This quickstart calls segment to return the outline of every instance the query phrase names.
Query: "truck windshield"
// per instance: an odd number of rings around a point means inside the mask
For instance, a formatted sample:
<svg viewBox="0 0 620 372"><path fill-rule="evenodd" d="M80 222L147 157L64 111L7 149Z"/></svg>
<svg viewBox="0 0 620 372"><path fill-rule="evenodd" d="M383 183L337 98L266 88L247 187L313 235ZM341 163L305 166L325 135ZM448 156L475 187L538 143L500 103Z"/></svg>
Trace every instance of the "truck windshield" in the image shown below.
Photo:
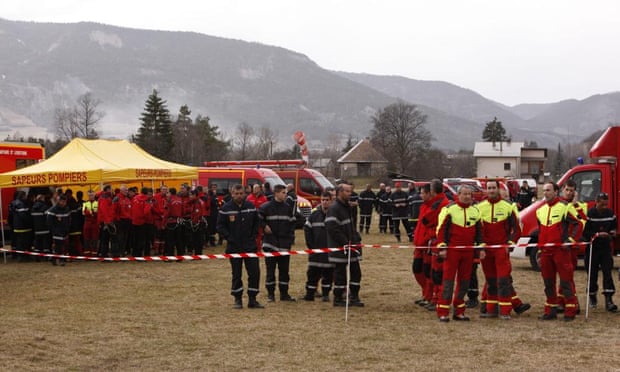
<svg viewBox="0 0 620 372"><path fill-rule="evenodd" d="M328 187L334 187L330 181L324 176L321 174L314 174L316 180L321 186L324 189Z"/></svg>

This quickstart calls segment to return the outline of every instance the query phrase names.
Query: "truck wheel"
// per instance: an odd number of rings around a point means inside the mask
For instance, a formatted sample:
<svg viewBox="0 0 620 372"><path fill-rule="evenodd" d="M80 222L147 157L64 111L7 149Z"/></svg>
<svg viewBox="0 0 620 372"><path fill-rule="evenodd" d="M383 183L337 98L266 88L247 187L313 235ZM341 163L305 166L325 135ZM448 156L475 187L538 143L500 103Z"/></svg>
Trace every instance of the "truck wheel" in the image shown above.
<svg viewBox="0 0 620 372"><path fill-rule="evenodd" d="M529 254L530 262L532 269L536 271L540 271L540 252L537 247L532 247Z"/></svg>
<svg viewBox="0 0 620 372"><path fill-rule="evenodd" d="M534 247L528 247L530 262L532 269L536 271L540 271L540 252L537 246L532 246ZM528 243L531 244L537 244L538 242L538 231L534 231L531 235L530 239Z"/></svg>

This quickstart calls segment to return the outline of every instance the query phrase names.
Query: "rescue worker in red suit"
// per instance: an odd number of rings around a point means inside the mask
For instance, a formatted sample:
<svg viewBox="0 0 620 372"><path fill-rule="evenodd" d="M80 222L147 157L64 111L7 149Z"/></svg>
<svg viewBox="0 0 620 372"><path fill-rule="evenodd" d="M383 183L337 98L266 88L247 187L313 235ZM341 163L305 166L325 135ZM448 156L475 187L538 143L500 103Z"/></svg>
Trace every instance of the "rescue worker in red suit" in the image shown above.
<svg viewBox="0 0 620 372"><path fill-rule="evenodd" d="M152 212L153 216L153 221L156 230L153 247L156 255L160 255L164 253L165 231L167 215L168 193L168 187L165 185L160 186L160 191L153 196Z"/></svg>
<svg viewBox="0 0 620 372"><path fill-rule="evenodd" d="M545 201L536 211L539 228L538 242L541 253L540 258L541 272L545 288L546 300L544 313L539 319L544 320L550 320L557 319L557 312L558 298L556 290L556 273L560 279L560 286L565 299L565 310L564 321L574 321L577 309L577 300L572 287L574 268L572 261L570 247L562 243L574 243L576 239L581 233L581 224L573 207L558 197L559 189L558 185L554 183L546 183L543 188L543 194ZM553 244L553 246L545 246L545 244Z"/></svg>
<svg viewBox="0 0 620 372"><path fill-rule="evenodd" d="M443 192L443 184L441 180L437 179L433 179L428 188L430 191L430 199L424 202L420 209L419 221L418 226L422 225L416 233L420 232L418 238L414 233L414 240L417 246L425 246L428 248L423 248L426 252L423 256L423 270L426 277L424 292L424 297L429 303L421 303L428 311L436 311L436 307L441 288L443 272L443 259L439 257L439 250L436 246L436 230L438 222L438 216L443 207L447 206L450 202ZM419 269L416 266L415 258L416 253L414 250L414 276Z"/></svg>
<svg viewBox="0 0 620 372"><path fill-rule="evenodd" d="M499 186L497 180L489 180L486 185L488 198L477 205L480 212L483 225L483 241L488 245L504 245L504 247L486 248L486 257L481 262L486 281L486 312L480 315L484 318L491 318L498 317L508 321L513 307L511 300L513 293L511 274L511 266L509 252L509 246L515 244L520 234L520 229L518 213L513 204L500 197ZM518 313L525 311L526 304L522 304L520 308L514 310ZM499 314L495 311L499 307Z"/></svg>
<svg viewBox="0 0 620 372"><path fill-rule="evenodd" d="M177 194L176 188L172 187L169 190L169 194L167 208L166 233L165 246L165 255L170 256L175 255L175 246L177 251L176 255L183 255L185 254L183 242L183 230L181 227L181 221L183 213L183 208L182 199Z"/></svg>
<svg viewBox="0 0 620 372"><path fill-rule="evenodd" d="M202 255L205 241L205 232L206 226L204 201L199 196L199 191L196 189L190 191L189 203L186 205L189 209L190 222L191 226L191 231L189 244L190 250L193 250L193 254L198 255Z"/></svg>
<svg viewBox="0 0 620 372"><path fill-rule="evenodd" d="M425 223L418 223L415 228L413 237L413 241L415 248L413 254L412 270L414 278L421 288L422 292L422 297L414 302L421 306L427 306L431 301L432 297L432 293L426 293L427 281L431 281L430 270L430 261L427 256L430 258L428 247L429 242L435 235L435 226L429 229ZM424 218L431 210L431 206L428 202L432 199L430 192L430 183L426 183L420 187L420 195L422 203L419 209L418 218Z"/></svg>
<svg viewBox="0 0 620 372"><path fill-rule="evenodd" d="M98 256L106 258L111 253L112 257L120 257L121 252L118 237L117 226L119 218L119 207L118 203L114 203L114 197L112 193L110 185L105 185L98 198L98 219L100 226L100 242Z"/></svg>
<svg viewBox="0 0 620 372"><path fill-rule="evenodd" d="M149 191L147 187L142 187L140 194L133 197L131 211L133 237L132 256L139 257L149 256L150 254L147 242L148 225L147 224L147 215L150 219L152 205L149 195L148 196Z"/></svg>
<svg viewBox="0 0 620 372"><path fill-rule="evenodd" d="M121 185L119 192L112 201L118 205L119 214L119 218L116 225L118 238L120 249L122 255L126 254L130 252L131 232L132 223L131 222L131 195L129 190L126 185Z"/></svg>
<svg viewBox="0 0 620 372"><path fill-rule="evenodd" d="M259 210L262 205L268 201L267 197L265 195L262 191L262 187L258 184L252 185L252 193L245 199L251 203ZM257 246L260 252L262 246L263 228L259 226L258 234L256 239L257 241Z"/></svg>
<svg viewBox="0 0 620 372"><path fill-rule="evenodd" d="M454 308L453 319L457 321L470 321L465 314L465 307L464 297L468 290L474 258L477 256L484 260L485 252L483 248L474 247L482 244L482 227L480 211L473 205L472 190L468 185L459 187L457 200L442 209L439 215L437 233L438 248L440 248L439 256L444 259L441 296L438 300L437 309L437 314L441 322L449 322L450 301Z"/></svg>
<svg viewBox="0 0 620 372"><path fill-rule="evenodd" d="M564 187L563 186L561 199L565 201L574 207L577 216L581 224L583 231L587 218L587 214L588 210L587 203L578 201L576 189L577 184L574 180L570 179L565 182ZM577 269L579 246L576 245L571 248L571 261L573 265L573 271ZM558 305L557 312L564 312L565 304L564 298L561 289L558 285ZM573 279L571 286L576 297L575 283ZM579 313L579 301L577 304L577 313ZM580 236L576 239L580 241Z"/></svg>

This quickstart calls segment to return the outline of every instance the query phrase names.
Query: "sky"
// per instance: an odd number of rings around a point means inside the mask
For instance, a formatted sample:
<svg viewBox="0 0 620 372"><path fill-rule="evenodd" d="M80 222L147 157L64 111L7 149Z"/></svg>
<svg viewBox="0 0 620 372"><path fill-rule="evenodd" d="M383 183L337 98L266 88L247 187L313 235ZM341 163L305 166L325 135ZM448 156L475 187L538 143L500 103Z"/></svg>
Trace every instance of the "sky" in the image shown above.
<svg viewBox="0 0 620 372"><path fill-rule="evenodd" d="M387 75L398 75L414 79L444 81L473 90L488 98L507 105L523 103L548 103L568 99L583 99L592 95L620 91L620 1L614 0L384 0L181 0L171 1L149 0L6 0L2 5L0 17L11 20L61 23L91 21L125 27L156 30L189 31L283 47L306 55L320 66L330 70Z"/></svg>

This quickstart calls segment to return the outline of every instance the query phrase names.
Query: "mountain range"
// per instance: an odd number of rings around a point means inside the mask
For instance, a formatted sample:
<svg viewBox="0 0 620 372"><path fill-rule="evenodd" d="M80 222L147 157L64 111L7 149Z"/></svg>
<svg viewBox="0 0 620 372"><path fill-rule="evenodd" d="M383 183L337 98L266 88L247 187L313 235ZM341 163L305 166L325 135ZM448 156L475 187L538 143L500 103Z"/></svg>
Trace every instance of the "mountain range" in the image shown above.
<svg viewBox="0 0 620 372"><path fill-rule="evenodd" d="M208 116L229 137L233 136L238 123L245 122L256 128L266 126L277 132L283 145L292 145L291 135L298 130L304 131L308 139L323 141L332 133L361 138L367 136L372 126L370 118L379 109L400 100L415 104L428 118L427 126L434 138L434 145L445 150L473 149L474 141L480 141L484 124L496 117L502 122L514 141L536 141L539 145L553 147L559 142L578 141L595 131L620 121L620 93L601 94L582 100L569 100L546 104L524 104L510 107L486 98L471 90L442 81L424 81L395 76L382 76L329 71L319 66L307 56L284 48L187 32L139 30L87 22L66 24L23 22L0 19L0 136L17 131L24 136L52 136L54 132L54 113L56 109L73 105L78 96L89 91L101 102L98 108L106 114L99 127L102 137L125 138L137 130L145 101L155 88L166 101L171 114L176 115L181 105L187 104L194 115Z"/></svg>

